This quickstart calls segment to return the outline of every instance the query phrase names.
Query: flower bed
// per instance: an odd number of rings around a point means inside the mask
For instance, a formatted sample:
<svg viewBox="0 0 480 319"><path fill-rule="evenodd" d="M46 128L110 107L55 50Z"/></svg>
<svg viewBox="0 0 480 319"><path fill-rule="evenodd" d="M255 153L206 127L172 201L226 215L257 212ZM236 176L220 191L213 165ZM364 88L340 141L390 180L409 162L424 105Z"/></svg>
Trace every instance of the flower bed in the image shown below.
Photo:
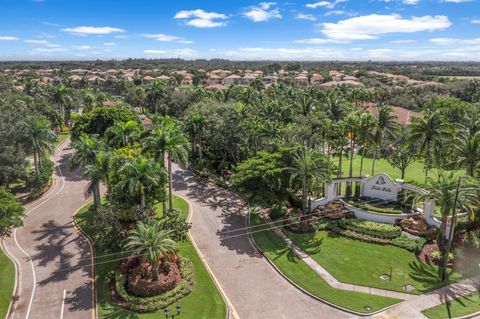
<svg viewBox="0 0 480 319"><path fill-rule="evenodd" d="M393 239L401 236L402 232L400 227L393 225L389 224L385 224L368 221L361 220L357 219L345 219L338 222L338 224L341 228L350 230L355 232L372 236L372 237L388 239Z"/></svg>
<svg viewBox="0 0 480 319"><path fill-rule="evenodd" d="M184 259L180 260L180 269L182 278L180 282L172 289L159 295L148 297L142 297L133 295L128 289L127 278L126 274L120 271L115 271L115 293L122 299L121 306L136 312L144 313L148 312L152 312L163 309L174 303L178 300L189 294L192 290L194 282L193 265L191 261Z"/></svg>
<svg viewBox="0 0 480 319"><path fill-rule="evenodd" d="M358 198L350 198L345 201L350 205L364 210L378 213L399 215L400 214L406 214L411 213L411 210L406 208L407 207L402 206L397 202L371 198L367 197L362 197ZM374 206L368 202L375 202Z"/></svg>

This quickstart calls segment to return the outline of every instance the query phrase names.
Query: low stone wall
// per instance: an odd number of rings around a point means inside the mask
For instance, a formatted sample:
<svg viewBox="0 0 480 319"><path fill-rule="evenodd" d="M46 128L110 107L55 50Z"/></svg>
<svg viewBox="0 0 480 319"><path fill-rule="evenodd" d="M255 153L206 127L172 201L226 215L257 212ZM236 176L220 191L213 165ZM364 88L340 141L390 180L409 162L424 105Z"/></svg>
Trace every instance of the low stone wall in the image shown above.
<svg viewBox="0 0 480 319"><path fill-rule="evenodd" d="M369 221L388 224L395 224L398 219L402 220L403 219L420 214L421 213L407 214L389 214L373 212L364 210L353 206L345 202L344 200L340 199L340 200L349 211L353 212L356 218Z"/></svg>

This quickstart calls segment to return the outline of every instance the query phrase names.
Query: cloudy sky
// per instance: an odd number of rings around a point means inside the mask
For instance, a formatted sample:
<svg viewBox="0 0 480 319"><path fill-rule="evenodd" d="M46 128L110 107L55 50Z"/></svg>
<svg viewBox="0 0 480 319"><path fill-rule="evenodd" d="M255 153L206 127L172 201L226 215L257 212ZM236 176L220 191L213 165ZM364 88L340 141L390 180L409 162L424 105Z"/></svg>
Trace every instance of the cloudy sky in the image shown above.
<svg viewBox="0 0 480 319"><path fill-rule="evenodd" d="M299 0L268 2L239 0L98 0L0 0L2 18L0 22L0 60L74 60L124 58L221 58L236 60L272 59L277 60L469 60L480 61L480 0L345 0L311 1Z"/></svg>

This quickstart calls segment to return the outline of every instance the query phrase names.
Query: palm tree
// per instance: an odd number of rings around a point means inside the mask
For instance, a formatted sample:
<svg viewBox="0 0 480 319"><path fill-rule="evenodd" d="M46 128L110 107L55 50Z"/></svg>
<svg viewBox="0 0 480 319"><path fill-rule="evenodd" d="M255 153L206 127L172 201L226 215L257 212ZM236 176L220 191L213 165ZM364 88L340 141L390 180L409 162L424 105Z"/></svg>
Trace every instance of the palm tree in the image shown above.
<svg viewBox="0 0 480 319"><path fill-rule="evenodd" d="M159 262L169 262L176 254L176 242L169 238L170 233L167 231L162 229L161 225L157 220L153 220L148 223L139 222L135 229L130 230L128 234L127 241L124 247L127 250L133 250L132 256L142 256L142 258L150 262L152 267L152 277L153 281L159 281Z"/></svg>
<svg viewBox="0 0 480 319"><path fill-rule="evenodd" d="M342 117L345 112L345 109L343 101L337 96L337 94L332 92L327 96L326 96L325 100L322 104L323 109L329 119L330 119L334 122L338 122Z"/></svg>
<svg viewBox="0 0 480 319"><path fill-rule="evenodd" d="M448 218L451 214L454 208L455 197L457 192L458 178L453 171L449 172L439 171L436 179L428 178L428 183L425 187L429 194L422 194L417 196L416 200L434 199L436 205L440 205L441 217L441 224L440 233L445 237ZM457 208L460 208L462 212L467 212L472 213L478 209L479 203L478 192L480 189L471 179L464 178L458 189Z"/></svg>
<svg viewBox="0 0 480 319"><path fill-rule="evenodd" d="M72 157L70 164L71 168L74 169L80 167L84 167L92 164L95 162L97 153L101 150L102 146L99 140L91 137L84 133L77 139L73 141L72 144L73 147L76 151Z"/></svg>
<svg viewBox="0 0 480 319"><path fill-rule="evenodd" d="M475 134L471 134L467 133L463 134L456 145L456 153L458 157L457 162L458 166L464 166L467 168L467 172L469 176L473 177L476 169L480 164L480 131Z"/></svg>
<svg viewBox="0 0 480 319"><path fill-rule="evenodd" d="M66 126L68 119L66 115L66 109L70 107L73 103L73 100L70 89L63 85L64 84L60 84L53 87L53 91L51 94L51 99L53 103L57 105L59 109L60 115Z"/></svg>
<svg viewBox="0 0 480 319"><path fill-rule="evenodd" d="M148 191L161 186L165 173L164 168L157 163L148 160L142 157L139 157L132 160L127 160L118 172L123 175L123 180L120 185L121 189L132 196L138 197L140 200L141 209L146 207L146 198Z"/></svg>
<svg viewBox="0 0 480 319"><path fill-rule="evenodd" d="M428 173L431 166L431 158L432 148L436 146L441 145L444 140L451 136L451 128L449 124L443 120L439 114L435 112L431 112L422 117L418 117L412 118L412 122L409 126L410 134L409 143L413 143L417 141L421 142L420 152L425 153L425 181L427 181Z"/></svg>
<svg viewBox="0 0 480 319"><path fill-rule="evenodd" d="M167 116L165 117L159 117L149 135L144 142L144 150L148 153L152 154L157 161L164 167L165 153L167 154L168 166L169 198L169 209L173 210L173 202L172 171L171 160L185 164L188 158L188 149L189 145L188 138L184 135L178 122Z"/></svg>
<svg viewBox="0 0 480 319"><path fill-rule="evenodd" d="M330 165L324 154L317 152L310 148L304 147L293 157L293 167L286 168L286 170L291 171L290 182L298 181L301 185L302 191L302 210L305 215L309 210L308 198L313 184L320 184L326 182L330 179Z"/></svg>
<svg viewBox="0 0 480 319"><path fill-rule="evenodd" d="M374 117L368 112L361 112L359 119L359 130L358 132L360 143L362 147L360 166L360 177L363 173L363 166L365 154L366 149L369 142L373 140L374 129L376 122Z"/></svg>
<svg viewBox="0 0 480 319"><path fill-rule="evenodd" d="M46 119L39 119L33 118L27 120L26 127L26 135L30 146L34 156L34 162L35 172L38 176L39 171L42 166L42 161L43 155L45 151L51 151L53 148L53 144L57 139L56 135L52 131L50 128L50 122Z"/></svg>
<svg viewBox="0 0 480 319"><path fill-rule="evenodd" d="M387 138L391 138L395 137L398 129L398 126L396 120L396 115L394 115L392 107L383 105L376 107L376 113L374 117L376 121L374 132L374 136L373 141L374 151L372 163L372 169L371 174L374 175L375 171L375 162L378 155L379 151Z"/></svg>
<svg viewBox="0 0 480 319"><path fill-rule="evenodd" d="M353 160L355 152L355 148L360 122L359 115L358 111L354 111L349 114L345 120L345 125L347 129L348 135L350 142L350 155L349 162L350 160L349 171L349 178L352 178L353 170ZM351 188L352 184L348 182L347 189L347 197L351 195Z"/></svg>
<svg viewBox="0 0 480 319"><path fill-rule="evenodd" d="M206 124L206 119L204 115L198 112L196 112L191 114L185 118L185 130L189 135L191 140L192 148L192 154L198 153L198 156L201 160L202 156L202 140Z"/></svg>
<svg viewBox="0 0 480 319"><path fill-rule="evenodd" d="M108 143L113 146L117 148L121 148L133 143L139 139L141 133L141 129L136 121L132 121L124 122L120 121L116 121L113 126L107 129L105 133L108 138Z"/></svg>
<svg viewBox="0 0 480 319"><path fill-rule="evenodd" d="M146 93L146 104L149 108L151 113L158 113L158 111L159 103L163 101L164 102L168 94L166 86L163 82L159 81L153 81L151 85L147 88ZM164 111L166 111L166 109L164 106Z"/></svg>

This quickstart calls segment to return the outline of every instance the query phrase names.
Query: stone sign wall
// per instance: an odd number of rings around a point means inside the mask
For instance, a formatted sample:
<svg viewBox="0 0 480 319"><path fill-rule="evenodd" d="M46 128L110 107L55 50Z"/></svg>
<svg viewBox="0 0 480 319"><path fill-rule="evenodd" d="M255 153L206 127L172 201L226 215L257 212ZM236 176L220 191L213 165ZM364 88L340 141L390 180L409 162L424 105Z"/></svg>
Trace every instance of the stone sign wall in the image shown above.
<svg viewBox="0 0 480 319"><path fill-rule="evenodd" d="M369 178L363 183L362 192L362 196L382 199L387 200L392 200L396 201L398 194L401 190L401 186L393 181L388 175L384 174L378 174Z"/></svg>

